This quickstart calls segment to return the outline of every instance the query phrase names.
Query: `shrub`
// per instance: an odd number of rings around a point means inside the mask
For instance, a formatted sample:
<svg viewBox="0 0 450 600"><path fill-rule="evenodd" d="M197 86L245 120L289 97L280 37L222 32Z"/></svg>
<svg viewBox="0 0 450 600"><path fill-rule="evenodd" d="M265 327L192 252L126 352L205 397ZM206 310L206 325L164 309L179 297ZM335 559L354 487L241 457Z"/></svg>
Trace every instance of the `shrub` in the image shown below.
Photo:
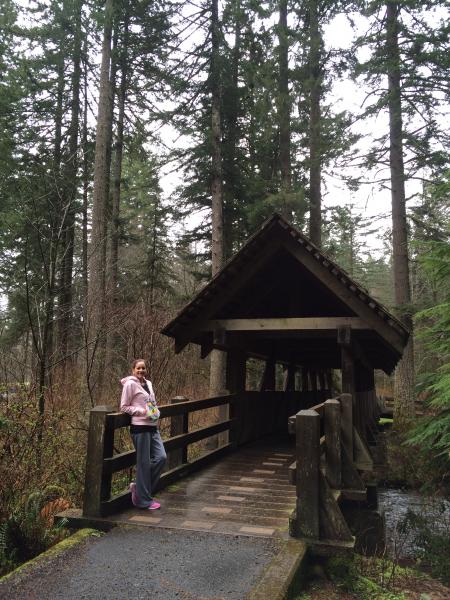
<svg viewBox="0 0 450 600"><path fill-rule="evenodd" d="M54 519L55 514L69 507L68 501L63 499L64 491L56 486L49 486L43 490L31 493L22 504L14 510L0 526L0 576L22 563L33 558L66 536L67 532L64 528L67 522L63 519L55 526Z"/></svg>

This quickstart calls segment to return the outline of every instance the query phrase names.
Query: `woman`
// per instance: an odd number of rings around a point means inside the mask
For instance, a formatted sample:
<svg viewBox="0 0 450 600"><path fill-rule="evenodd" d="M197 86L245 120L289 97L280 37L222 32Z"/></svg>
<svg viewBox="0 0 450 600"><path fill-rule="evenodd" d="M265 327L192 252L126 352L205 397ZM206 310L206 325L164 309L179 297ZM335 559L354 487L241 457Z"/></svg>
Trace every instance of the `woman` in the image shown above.
<svg viewBox="0 0 450 600"><path fill-rule="evenodd" d="M123 387L121 402L121 411L131 416L130 432L136 452L136 483L130 483L130 489L133 503L136 507L149 510L155 510L160 508L160 504L154 500L153 494L158 483L162 469L166 461L166 454L158 428L159 411L155 409L157 405L151 382L145 378L147 372L145 361L137 358L132 365L132 375L126 377L121 380Z"/></svg>

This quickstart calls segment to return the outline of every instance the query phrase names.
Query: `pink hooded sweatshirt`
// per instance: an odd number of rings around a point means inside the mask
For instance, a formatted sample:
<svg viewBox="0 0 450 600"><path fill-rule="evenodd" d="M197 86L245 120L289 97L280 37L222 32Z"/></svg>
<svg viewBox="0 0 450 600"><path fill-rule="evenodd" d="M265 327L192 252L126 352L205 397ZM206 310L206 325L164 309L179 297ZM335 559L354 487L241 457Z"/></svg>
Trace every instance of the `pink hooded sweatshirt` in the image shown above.
<svg viewBox="0 0 450 600"><path fill-rule="evenodd" d="M150 391L149 395L142 386L137 377L131 375L120 380L123 387L120 408L121 412L129 414L132 418L130 422L134 425L157 425L157 421L152 420L147 417L147 402L150 400L152 404L157 405L151 382L149 380L145 380Z"/></svg>

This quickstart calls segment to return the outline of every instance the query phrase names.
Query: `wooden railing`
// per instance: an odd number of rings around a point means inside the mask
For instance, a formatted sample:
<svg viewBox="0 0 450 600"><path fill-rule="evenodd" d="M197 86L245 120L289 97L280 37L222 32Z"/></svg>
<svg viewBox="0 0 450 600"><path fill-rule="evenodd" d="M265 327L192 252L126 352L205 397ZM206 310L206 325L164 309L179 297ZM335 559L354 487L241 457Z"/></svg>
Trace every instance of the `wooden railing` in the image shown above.
<svg viewBox="0 0 450 600"><path fill-rule="evenodd" d="M183 401L176 399L176 403L160 407L161 419L171 417L171 436L163 442L170 459L169 463L170 469L161 476L160 487L165 487L182 476L194 471L228 452L234 443L233 418L191 431L188 426L190 413L229 404L231 409L237 398L235 394L201 400ZM136 463L136 451L132 450L114 455L114 435L116 430L130 426L130 417L107 406L97 406L91 410L90 414L83 509L83 517L102 517L113 513L130 505L130 493L127 491L111 498L111 485L113 473L133 467ZM229 431L229 441L218 448L206 452L200 457L188 462L187 451L189 445L225 431Z"/></svg>
<svg viewBox="0 0 450 600"><path fill-rule="evenodd" d="M168 485L179 478L196 470L227 453L230 449L274 433L287 433L288 417L302 408L308 408L329 393L325 390L317 391L285 392L277 391L251 392L247 391L219 397L200 400L187 400L181 397L172 399L171 403L161 407L161 419L170 419L170 438L163 440L168 455L166 469L161 478L161 488ZM136 461L136 452L132 450L114 455L114 441L115 431L130 426L130 416L116 411L115 407L97 406L91 410L90 414L83 509L83 516L96 517L105 516L130 506L131 500L128 490L111 498L112 479L113 474L133 467ZM229 404L229 419L190 431L189 426L189 415L194 412ZM188 447L192 444L224 432L228 432L228 440L218 448L208 451L194 460L188 460Z"/></svg>
<svg viewBox="0 0 450 600"><path fill-rule="evenodd" d="M342 394L338 397L304 410L289 418L289 431L296 436L296 461L290 466L290 482L296 486L296 508L290 520L290 532L292 536L305 539L311 546L353 547L354 539L340 508L340 500L366 500L366 488L359 472L372 470L374 465L371 452L366 442L366 431L374 426L374 421L377 409L375 396L367 395L355 412L352 396L348 394Z"/></svg>

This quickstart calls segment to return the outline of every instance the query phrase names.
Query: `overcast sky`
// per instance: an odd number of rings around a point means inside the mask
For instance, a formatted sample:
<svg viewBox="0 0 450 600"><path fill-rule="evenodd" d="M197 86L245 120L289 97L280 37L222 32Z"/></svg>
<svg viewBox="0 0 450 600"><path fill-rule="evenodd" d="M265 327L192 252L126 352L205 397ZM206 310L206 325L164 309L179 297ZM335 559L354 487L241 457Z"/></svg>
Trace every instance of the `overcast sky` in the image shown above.
<svg viewBox="0 0 450 600"><path fill-rule="evenodd" d="M389 177L389 172L385 167L383 171L362 174L360 169L353 171L354 175L367 175L367 184L362 185L358 191L350 191L340 178L341 172L335 172L335 176L323 175L323 207L354 205L356 211L361 212L365 218L375 223L379 230L377 234L373 234L370 239L370 246L374 251L383 245L378 236L390 227L391 197L387 184L369 183L375 180ZM332 103L334 112L347 110L355 114L360 113L368 90L364 85L355 83L348 78L334 81L331 96L326 101ZM345 49L349 47L355 36L364 33L368 21L357 14L350 15L357 30L352 30L346 15L340 15L324 28L325 43L328 47ZM368 150L374 137L387 133L389 128L387 112L383 112L376 117L359 121L353 128L365 137L357 144L362 153ZM180 177L173 171L174 165L170 164L163 168L161 183L165 196L169 197L180 182ZM421 192L421 183L416 181L406 183L406 194L410 204L416 202L414 197ZM189 144L189 140L178 138L178 134L171 129L164 133L164 140L167 145ZM431 11L429 18L436 20L443 14ZM202 216L192 216L191 225L198 223ZM359 55L360 59L368 56Z"/></svg>

